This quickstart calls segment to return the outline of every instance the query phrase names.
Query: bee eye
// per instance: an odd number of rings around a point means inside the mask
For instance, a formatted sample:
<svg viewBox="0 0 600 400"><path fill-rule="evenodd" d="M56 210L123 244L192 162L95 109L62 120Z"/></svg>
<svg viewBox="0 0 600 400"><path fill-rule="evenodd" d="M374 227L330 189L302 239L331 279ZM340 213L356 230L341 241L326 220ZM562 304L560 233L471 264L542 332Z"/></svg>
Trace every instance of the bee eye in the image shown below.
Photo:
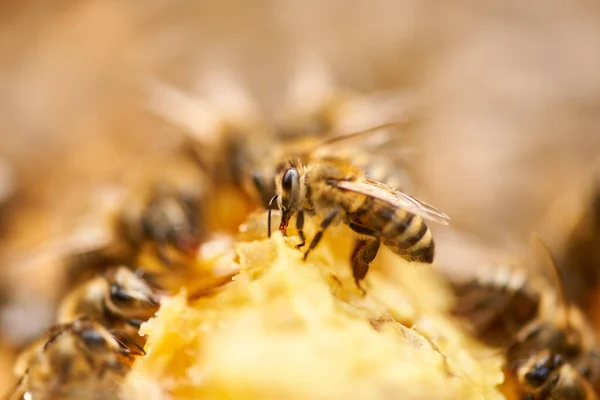
<svg viewBox="0 0 600 400"><path fill-rule="evenodd" d="M81 337L85 343L89 346L99 346L104 345L105 341L105 339L97 332L91 329L86 329L81 332Z"/></svg>
<svg viewBox="0 0 600 400"><path fill-rule="evenodd" d="M295 185L299 179L299 176L298 171L294 168L289 168L284 174L282 178L282 187L284 191L289 192L295 187Z"/></svg>
<svg viewBox="0 0 600 400"><path fill-rule="evenodd" d="M543 365L536 365L534 369L530 371L525 374L525 378L526 382L532 386L537 387L541 386L548 378L549 374L550 374L550 370L547 366Z"/></svg>
<svg viewBox="0 0 600 400"><path fill-rule="evenodd" d="M110 287L110 296L113 301L117 303L126 303L130 302L134 300L133 297L126 293L126 292L123 288L118 285L114 284L113 283Z"/></svg>

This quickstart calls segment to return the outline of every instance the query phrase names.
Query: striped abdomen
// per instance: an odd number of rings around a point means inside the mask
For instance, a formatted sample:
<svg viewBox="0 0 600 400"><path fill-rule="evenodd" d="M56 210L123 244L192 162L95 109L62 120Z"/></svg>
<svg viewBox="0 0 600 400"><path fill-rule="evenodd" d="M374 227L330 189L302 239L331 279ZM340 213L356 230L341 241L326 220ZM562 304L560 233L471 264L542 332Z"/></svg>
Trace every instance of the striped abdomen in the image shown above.
<svg viewBox="0 0 600 400"><path fill-rule="evenodd" d="M367 197L357 210L349 214L350 221L356 224L378 232L383 243L395 253L410 261L429 263L433 262L434 254L434 243L432 234L422 218L416 215L378 200L371 197Z"/></svg>

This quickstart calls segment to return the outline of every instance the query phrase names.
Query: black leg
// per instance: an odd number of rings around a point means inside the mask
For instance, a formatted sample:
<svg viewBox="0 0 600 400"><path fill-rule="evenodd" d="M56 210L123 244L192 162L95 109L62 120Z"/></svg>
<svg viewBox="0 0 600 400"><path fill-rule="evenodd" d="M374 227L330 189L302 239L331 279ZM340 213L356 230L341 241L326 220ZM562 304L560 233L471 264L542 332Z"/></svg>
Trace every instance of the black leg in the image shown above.
<svg viewBox="0 0 600 400"><path fill-rule="evenodd" d="M320 241L322 237L324 232L335 219L339 213L337 209L333 211L321 222L319 231L316 233L311 242L309 248L305 253L303 259L306 260L309 253L312 250L317 246Z"/></svg>
<svg viewBox="0 0 600 400"><path fill-rule="evenodd" d="M357 287L363 291L365 290L361 287L360 283L365 277L369 269L369 265L377 255L381 242L379 232L350 222L349 226L352 230L362 235L372 236L368 239L358 239L351 256L351 260L353 271L353 276Z"/></svg>
<svg viewBox="0 0 600 400"><path fill-rule="evenodd" d="M379 232L375 230L350 222L349 227L355 232L362 235L370 236L375 237L375 236L379 236Z"/></svg>
<svg viewBox="0 0 600 400"><path fill-rule="evenodd" d="M298 234L301 240L301 243L296 246L296 249L299 249L306 245L306 241L305 236L303 231L304 221L304 209L301 209L297 212L296 217L296 229L297 227Z"/></svg>

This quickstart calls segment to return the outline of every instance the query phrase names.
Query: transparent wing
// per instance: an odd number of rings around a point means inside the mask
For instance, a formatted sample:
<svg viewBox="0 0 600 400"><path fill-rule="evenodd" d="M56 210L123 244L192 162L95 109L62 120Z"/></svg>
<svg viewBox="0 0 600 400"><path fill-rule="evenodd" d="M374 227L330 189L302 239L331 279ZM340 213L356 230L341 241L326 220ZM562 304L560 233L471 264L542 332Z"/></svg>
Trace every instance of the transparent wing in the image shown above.
<svg viewBox="0 0 600 400"><path fill-rule="evenodd" d="M558 268L554 258L550 250L544 240L536 233L532 233L530 237L530 245L534 259L532 264L545 278L556 291L558 312L562 313L565 325L569 326L569 310L571 305L565 289L564 279Z"/></svg>
<svg viewBox="0 0 600 400"><path fill-rule="evenodd" d="M302 157L316 157L326 155L347 155L353 152L363 152L376 149L389 144L395 139L403 138L407 140L410 130L408 129L414 120L403 120L380 125L358 132L337 135L318 140L313 140L305 145L300 155Z"/></svg>
<svg viewBox="0 0 600 400"><path fill-rule="evenodd" d="M381 183L370 179L362 181L337 181L336 186L342 189L358 193L378 199L396 207L398 207L421 217L444 225L448 225L449 217L444 213L431 206L387 185Z"/></svg>

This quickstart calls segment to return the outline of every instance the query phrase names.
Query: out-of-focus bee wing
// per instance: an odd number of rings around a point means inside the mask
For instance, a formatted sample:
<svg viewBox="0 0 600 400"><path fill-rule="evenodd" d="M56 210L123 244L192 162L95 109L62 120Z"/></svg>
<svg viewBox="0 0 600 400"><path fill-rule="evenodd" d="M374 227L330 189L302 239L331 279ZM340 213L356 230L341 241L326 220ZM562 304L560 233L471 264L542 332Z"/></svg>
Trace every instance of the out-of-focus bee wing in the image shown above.
<svg viewBox="0 0 600 400"><path fill-rule="evenodd" d="M301 152L301 157L316 157L324 155L333 155L347 151L360 151L362 152L379 148L390 143L393 139L398 137L400 132L406 135L409 131L409 126L415 121L411 120L403 120L380 125L364 130L352 133L335 135L321 140L315 140L306 144L304 149Z"/></svg>
<svg viewBox="0 0 600 400"><path fill-rule="evenodd" d="M571 305L565 289L564 279L558 268L550 250L545 242L537 233L532 233L530 239L530 245L533 251L534 261L534 266L538 268L540 271L554 288L556 292L558 310L557 311L564 314L565 324L569 326L569 310Z"/></svg>
<svg viewBox="0 0 600 400"><path fill-rule="evenodd" d="M367 179L363 181L336 181L336 187L375 198L388 203L393 206L398 207L421 217L448 226L450 217L428 204L418 200L404 193L389 186L373 180Z"/></svg>

